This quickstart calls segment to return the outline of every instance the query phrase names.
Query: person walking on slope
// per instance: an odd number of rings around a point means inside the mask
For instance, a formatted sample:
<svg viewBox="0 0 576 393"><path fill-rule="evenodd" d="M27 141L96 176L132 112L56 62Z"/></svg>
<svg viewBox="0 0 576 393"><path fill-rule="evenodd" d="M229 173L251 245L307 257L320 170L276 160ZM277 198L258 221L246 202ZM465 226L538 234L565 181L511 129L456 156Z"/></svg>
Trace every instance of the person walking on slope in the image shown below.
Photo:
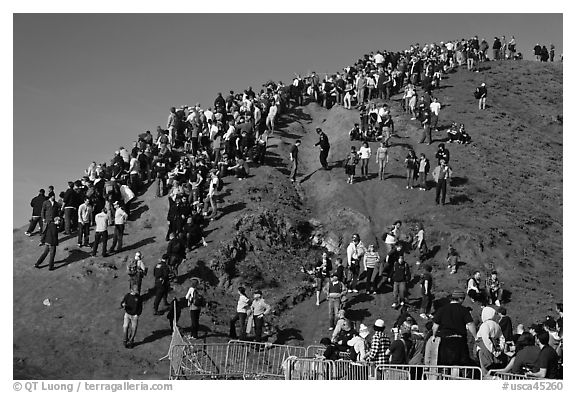
<svg viewBox="0 0 576 393"><path fill-rule="evenodd" d="M170 288L169 273L169 269L166 263L168 258L167 254L164 254L154 269L155 286L154 315L161 315L162 313L158 311L158 308L161 300L163 300L166 307L170 306L169 305L167 298L168 293Z"/></svg>
<svg viewBox="0 0 576 393"><path fill-rule="evenodd" d="M442 205L445 205L446 194L447 190L447 184L449 180L452 176L452 169L446 164L445 160L441 160L440 165L435 168L433 172L433 177L436 182L436 199L435 199L437 206L440 202L440 197L441 199Z"/></svg>
<svg viewBox="0 0 576 393"><path fill-rule="evenodd" d="M340 314L344 315L342 304L345 299L345 295L347 291L346 287L343 282L340 281L336 272L333 272L327 290L327 294L329 313L329 330L333 330L336 326L335 321L335 316ZM333 334L333 338L335 337Z"/></svg>
<svg viewBox="0 0 576 393"><path fill-rule="evenodd" d="M45 191L44 189L40 189L38 195L31 200L30 205L32 208L32 215L29 226L25 234L26 236L30 236L33 234L37 224L39 224L40 233L44 232L43 231L43 223L41 219L42 206L46 200Z"/></svg>
<svg viewBox="0 0 576 393"><path fill-rule="evenodd" d="M123 340L125 348L134 348L134 340L137 330L139 317L142 312L142 300L135 287L132 287L129 292L124 297L121 303L121 307L125 310L123 326L124 339Z"/></svg>
<svg viewBox="0 0 576 393"><path fill-rule="evenodd" d="M330 148L329 141L327 135L323 132L321 128L316 128L316 131L319 136L319 141L314 145L320 147L320 154L319 158L321 166L325 170L329 170L329 167L327 161L328 156Z"/></svg>
<svg viewBox="0 0 576 393"><path fill-rule="evenodd" d="M58 227L60 223L60 217L57 216L46 225L44 235L44 244L45 248L43 252L37 261L34 267L36 268L40 268L40 266L48 254L50 254L49 259L49 269L50 271L54 270L54 260L56 252L56 249L59 243L58 240Z"/></svg>

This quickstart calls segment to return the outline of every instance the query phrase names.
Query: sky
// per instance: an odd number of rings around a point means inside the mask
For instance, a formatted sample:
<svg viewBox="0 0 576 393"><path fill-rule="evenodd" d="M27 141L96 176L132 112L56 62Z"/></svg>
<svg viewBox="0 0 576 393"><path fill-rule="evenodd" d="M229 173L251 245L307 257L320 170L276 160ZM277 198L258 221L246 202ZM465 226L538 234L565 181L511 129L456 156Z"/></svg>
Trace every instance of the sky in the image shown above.
<svg viewBox="0 0 576 393"><path fill-rule="evenodd" d="M217 92L239 91L251 86L259 90L264 82L270 79L289 82L295 73L305 74L313 70L320 73L338 71L366 53L377 49L402 50L417 42L421 44L478 36L491 44L494 36L515 36L519 51L530 59L534 43L554 43L558 59L563 51L563 14L13 14L13 227L22 227L32 214L29 202L39 189L54 185L57 192L64 190L68 181L78 179L91 161L108 162L119 146L131 147L139 133L164 126L171 106L199 104L210 107Z"/></svg>

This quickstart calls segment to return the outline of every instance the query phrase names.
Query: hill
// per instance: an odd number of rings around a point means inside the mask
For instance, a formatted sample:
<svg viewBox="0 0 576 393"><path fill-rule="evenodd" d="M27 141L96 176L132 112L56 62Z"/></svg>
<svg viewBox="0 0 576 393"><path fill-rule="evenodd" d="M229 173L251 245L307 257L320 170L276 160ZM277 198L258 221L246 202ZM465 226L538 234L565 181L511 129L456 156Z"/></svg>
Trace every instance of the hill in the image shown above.
<svg viewBox="0 0 576 393"><path fill-rule="evenodd" d="M234 312L236 286L243 282L252 290L260 286L277 311L270 322L276 329L271 341L311 343L328 334L327 305L315 306L309 278L300 273L300 266L313 262L322 249L310 240L322 238L332 251L343 254L352 232L359 232L364 241L380 246L383 230L398 218L408 227L423 221L433 256L429 263L433 266L437 299L456 287L462 287L470 272L497 269L508 292L507 307L514 323L532 323L551 313L555 302L562 300L562 126L557 117L562 115L562 65L523 61L519 62L488 63L480 74L463 70L450 74L436 93L443 106L439 124L464 123L473 140L472 145L448 145L455 177L448 192L450 203L441 207L434 205L434 191L407 190L404 186L404 158L409 147L432 158L443 132L437 133L432 146L418 145L418 124L402 113L398 101L390 103L398 137L393 138L386 180L380 182L374 178L349 186L340 164L351 144L347 134L360 113L337 106L329 111L313 103L286 114L271 141L266 166L251 168L251 177L243 182L227 176L221 198L222 217L207 227L208 247L192 251L180 269L181 274L170 295L184 296L191 276L203 278L210 305L200 319L208 342L226 340L228 319ZM146 265L152 268L165 249L167 198L156 199L151 189L139 198L125 238L126 251L102 260L76 248L74 238L65 238L59 247L56 272L33 269L38 239L23 236L24 228L14 230L13 243L14 315L14 378L112 379L116 378L163 379L168 375L168 361L157 362L167 351L171 331L164 316L152 316L152 302L148 299L139 327L136 349L126 350L122 345L122 314L118 304L129 286L124 266L135 250L142 251ZM398 314L390 308L392 294L369 295L362 293L352 296L353 319L371 325L376 318L384 318L388 327ZM287 150L295 139L301 139L302 176L296 188L287 180ZM330 171L319 171L315 127L322 127L331 140ZM448 244L452 244L459 250L463 264L457 274L451 276L443 264ZM487 111L479 112L471 92L483 80L489 88ZM149 274L143 285L144 294L154 283ZM418 287L411 290L411 302L417 307ZM189 318L184 311L179 324L189 326ZM419 275L412 255L407 260ZM372 174L376 170L374 162L369 164ZM51 306L42 304L48 298Z"/></svg>

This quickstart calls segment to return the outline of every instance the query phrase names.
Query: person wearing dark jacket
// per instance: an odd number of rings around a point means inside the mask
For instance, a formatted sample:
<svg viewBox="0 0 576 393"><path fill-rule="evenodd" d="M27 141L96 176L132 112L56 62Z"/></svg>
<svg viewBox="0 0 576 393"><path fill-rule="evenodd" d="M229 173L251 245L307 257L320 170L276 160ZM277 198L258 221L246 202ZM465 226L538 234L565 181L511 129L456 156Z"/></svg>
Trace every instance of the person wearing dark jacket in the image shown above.
<svg viewBox="0 0 576 393"><path fill-rule="evenodd" d="M450 154L449 150L445 148L445 144L441 142L438 146L438 149L436 153L435 157L437 160L439 166L441 160L444 160L446 164L448 164L450 160Z"/></svg>
<svg viewBox="0 0 576 393"><path fill-rule="evenodd" d="M500 50L502 46L502 44L498 37L495 37L494 40L492 47L493 51L493 60L500 60Z"/></svg>
<svg viewBox="0 0 576 393"><path fill-rule="evenodd" d="M409 266L405 261L403 255L399 255L398 259L395 263L393 269L391 277L393 282L393 294L394 302L392 305L393 309L399 306L404 306L405 299L407 292L407 285L411 279L411 274Z"/></svg>
<svg viewBox="0 0 576 393"><path fill-rule="evenodd" d="M65 226L64 234L67 235L71 234L72 231L76 229L77 223L77 214L78 208L82 202L81 197L77 192L74 187L74 182L69 181L68 184L69 187L64 194L63 201L64 218Z"/></svg>
<svg viewBox="0 0 576 393"><path fill-rule="evenodd" d="M175 298L171 301L169 310L166 317L169 321L171 330L174 330L174 321L176 322L176 326L178 326L178 321L181 315L181 311L186 305L186 300L183 296L182 298Z"/></svg>
<svg viewBox="0 0 576 393"><path fill-rule="evenodd" d="M54 270L54 260L56 252L56 249L59 243L58 238L58 226L60 223L60 217L56 217L49 222L46 226L43 238L44 243L43 244L45 247L43 252L34 265L36 268L40 268L40 266L49 253L49 269L50 271Z"/></svg>
<svg viewBox="0 0 576 393"><path fill-rule="evenodd" d="M124 339L123 339L125 348L134 348L134 339L136 334L138 323L138 319L142 312L142 299L134 286L132 287L129 293L125 295L121 303L121 307L125 310L124 321L123 325Z"/></svg>
<svg viewBox="0 0 576 393"><path fill-rule="evenodd" d="M186 257L186 250L185 233L180 233L176 235L172 233L170 236L170 240L167 247L168 260L168 264L170 271L171 278L175 279L178 275L178 267Z"/></svg>
<svg viewBox="0 0 576 393"><path fill-rule="evenodd" d="M54 193L48 198L50 199L45 200L42 206L40 215L43 223L43 234L39 245L42 246L45 242L45 234L49 223L53 221L56 217L59 217L60 213L60 205L56 202Z"/></svg>
<svg viewBox="0 0 576 393"><path fill-rule="evenodd" d="M478 106L479 110L485 110L486 108L486 104L487 90L486 85L487 84L483 83L477 88Z"/></svg>
<svg viewBox="0 0 576 393"><path fill-rule="evenodd" d="M31 200L30 205L32 208L32 215L29 226L25 234L27 236L31 236L35 229L37 224L39 224L41 234L43 231L43 223L41 219L42 206L46 200L45 191L44 189L40 189L38 195Z"/></svg>
<svg viewBox="0 0 576 393"><path fill-rule="evenodd" d="M329 141L327 135L323 132L321 128L316 128L316 131L319 136L319 141L314 145L320 147L320 154L319 158L321 165L323 169L328 170L329 168L327 161L328 153L329 155L330 146Z"/></svg>
<svg viewBox="0 0 576 393"><path fill-rule="evenodd" d="M164 300L164 305L168 307L167 296L170 288L169 273L169 269L166 263L168 258L168 254L164 254L154 269L155 285L154 315L161 315L162 313L158 311L159 304L162 299Z"/></svg>

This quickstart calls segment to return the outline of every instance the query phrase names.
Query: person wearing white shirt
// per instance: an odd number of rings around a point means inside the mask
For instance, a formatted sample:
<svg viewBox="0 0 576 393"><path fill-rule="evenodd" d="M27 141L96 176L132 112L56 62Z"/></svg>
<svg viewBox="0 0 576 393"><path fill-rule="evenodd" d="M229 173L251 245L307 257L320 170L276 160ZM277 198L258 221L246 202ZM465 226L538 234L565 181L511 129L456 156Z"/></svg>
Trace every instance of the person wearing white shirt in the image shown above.
<svg viewBox="0 0 576 393"><path fill-rule="evenodd" d="M212 112L212 108L208 108L208 109L204 111L204 116L205 116L207 121L210 120L214 120L214 112Z"/></svg>
<svg viewBox="0 0 576 393"><path fill-rule="evenodd" d="M93 245L92 256L96 256L100 242L102 241L103 245L102 253L102 257L107 257L107 249L108 233L107 228L109 224L109 221L107 213L107 208L103 207L100 213L95 216L96 227L95 234L95 239Z"/></svg>
<svg viewBox="0 0 576 393"><path fill-rule="evenodd" d="M360 261L362 260L366 250L365 247L361 241L359 234L355 233L353 236L352 242L348 245L347 250L348 272L348 281L350 281L350 291L357 293L356 286L359 274L360 265Z"/></svg>
<svg viewBox="0 0 576 393"><path fill-rule="evenodd" d="M237 292L239 296L236 309L236 314L230 321L230 331L229 336L231 339L235 339L246 340L246 330L247 314L250 307L251 301L247 296L244 287L240 286ZM239 337L236 333L236 322L240 321L240 332Z"/></svg>
<svg viewBox="0 0 576 393"><path fill-rule="evenodd" d="M270 106L267 118L266 119L266 128L271 132L275 131L274 130L275 118L277 114L277 108L276 103L275 103Z"/></svg>
<svg viewBox="0 0 576 393"><path fill-rule="evenodd" d="M371 156L371 150L369 146L368 142L364 142L362 146L361 148L360 146L359 152L361 163L361 174L364 178L368 177L368 166L369 160Z"/></svg>
<svg viewBox="0 0 576 393"><path fill-rule="evenodd" d="M122 250L124 230L125 230L125 224L128 218L128 214L123 210L118 201L114 202L115 211L115 215L114 219L115 229L114 233L113 242L110 249L110 252L121 252ZM117 251L116 249L116 245L118 245Z"/></svg>
<svg viewBox="0 0 576 393"><path fill-rule="evenodd" d="M433 102L429 105L431 112L431 129L438 131L437 124L438 124L439 110L441 109L441 105L438 101L437 97L433 97Z"/></svg>

